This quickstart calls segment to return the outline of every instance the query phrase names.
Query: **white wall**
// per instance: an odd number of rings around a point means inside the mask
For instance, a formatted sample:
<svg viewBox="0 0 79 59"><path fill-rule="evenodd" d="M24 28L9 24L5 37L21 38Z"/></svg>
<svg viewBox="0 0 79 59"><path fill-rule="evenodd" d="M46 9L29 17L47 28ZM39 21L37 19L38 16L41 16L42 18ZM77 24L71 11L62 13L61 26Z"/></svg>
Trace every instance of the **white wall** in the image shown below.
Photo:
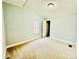
<svg viewBox="0 0 79 59"><path fill-rule="evenodd" d="M5 23L6 35L6 39L7 43L6 41L7 45L13 44L19 42L26 41L24 40L30 39L34 37L38 37L39 38L40 37L40 33L34 34L33 30L34 31L33 25L33 21L37 20L40 21L40 17L36 16L36 14L32 13L27 7L26 9L12 5L11 4L3 3L3 8Z"/></svg>
<svg viewBox="0 0 79 59"><path fill-rule="evenodd" d="M2 46L3 45L2 49L3 55L3 59L5 59L6 49L6 41L5 30L4 21L4 17L2 15L3 20L2 18L2 44L3 42Z"/></svg>
<svg viewBox="0 0 79 59"><path fill-rule="evenodd" d="M34 28L33 23L34 21L38 21L41 20L41 17L37 16L34 12L33 14L33 11L29 10L29 8L23 9L25 8L21 7L23 8L15 6L10 4L4 3L3 4L3 8L4 16L5 24L6 38L6 42L7 40L6 44L8 45L19 42L24 41L28 39L30 39L34 37L38 37L39 38L41 36L40 33L36 34L34 33L34 29L33 26ZM67 14L59 16L52 18L51 19L51 38L55 38L62 39L68 41L76 42L76 13L69 13L71 14Z"/></svg>
<svg viewBox="0 0 79 59"><path fill-rule="evenodd" d="M76 12L73 13L67 14L66 14L52 18L51 21L51 38L55 38L65 40L71 42L76 42L76 19L77 21L76 16Z"/></svg>

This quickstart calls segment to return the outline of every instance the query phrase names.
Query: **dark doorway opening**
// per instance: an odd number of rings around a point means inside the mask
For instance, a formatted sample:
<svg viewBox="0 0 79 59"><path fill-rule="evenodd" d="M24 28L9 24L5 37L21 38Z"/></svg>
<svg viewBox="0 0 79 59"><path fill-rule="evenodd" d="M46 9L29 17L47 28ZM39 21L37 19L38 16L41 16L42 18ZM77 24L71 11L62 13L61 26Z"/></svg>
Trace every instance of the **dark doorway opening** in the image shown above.
<svg viewBox="0 0 79 59"><path fill-rule="evenodd" d="M47 21L47 32L46 37L49 37L50 35L50 21Z"/></svg>

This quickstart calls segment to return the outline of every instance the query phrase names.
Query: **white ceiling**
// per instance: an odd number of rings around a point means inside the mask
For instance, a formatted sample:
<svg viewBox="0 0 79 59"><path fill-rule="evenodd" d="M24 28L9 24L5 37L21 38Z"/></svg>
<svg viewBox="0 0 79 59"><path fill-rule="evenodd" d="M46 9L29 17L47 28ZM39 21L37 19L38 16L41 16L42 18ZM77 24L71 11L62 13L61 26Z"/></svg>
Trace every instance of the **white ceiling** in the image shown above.
<svg viewBox="0 0 79 59"><path fill-rule="evenodd" d="M76 3L77 5L76 0L5 0L3 1L8 1L9 3L9 1L14 3L19 6L21 6L25 8L31 8L28 10L32 10L32 11L40 16L47 17L52 17L50 16L54 17L53 16L61 15L67 13L73 12L76 11ZM48 2L52 2L56 5L55 6L54 8L47 8L47 3L50 3Z"/></svg>
<svg viewBox="0 0 79 59"><path fill-rule="evenodd" d="M28 3L30 4L26 4L25 7L30 7L32 11L33 9L38 15L48 17L52 16L52 17L56 15L60 15L60 14L72 12L76 11L76 0L32 0ZM56 5L55 6L54 8L49 8L45 7L48 5L46 4L50 2L52 2Z"/></svg>
<svg viewBox="0 0 79 59"><path fill-rule="evenodd" d="M28 1L29 0L3 0L3 2L5 2L18 6L22 7L24 3Z"/></svg>

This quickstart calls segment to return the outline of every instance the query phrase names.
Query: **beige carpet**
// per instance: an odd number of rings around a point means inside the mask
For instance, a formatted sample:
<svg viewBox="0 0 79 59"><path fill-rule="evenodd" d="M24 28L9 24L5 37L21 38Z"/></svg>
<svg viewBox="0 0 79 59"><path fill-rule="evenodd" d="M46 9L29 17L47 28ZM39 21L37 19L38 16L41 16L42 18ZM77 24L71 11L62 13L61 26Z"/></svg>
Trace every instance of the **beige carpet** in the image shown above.
<svg viewBox="0 0 79 59"><path fill-rule="evenodd" d="M9 57L10 55L10 59L76 59L76 49L75 45L72 45L72 48L69 47L68 44L54 40L55 39L43 38L41 39L39 39L34 41L27 44L25 44L18 46L8 49L8 53L7 53Z"/></svg>

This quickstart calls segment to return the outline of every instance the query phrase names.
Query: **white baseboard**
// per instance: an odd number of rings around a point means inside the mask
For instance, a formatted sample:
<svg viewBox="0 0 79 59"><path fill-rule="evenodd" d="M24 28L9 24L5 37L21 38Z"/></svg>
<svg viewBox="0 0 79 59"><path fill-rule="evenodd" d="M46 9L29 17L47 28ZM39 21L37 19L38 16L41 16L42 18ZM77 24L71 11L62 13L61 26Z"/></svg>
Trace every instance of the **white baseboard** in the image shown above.
<svg viewBox="0 0 79 59"><path fill-rule="evenodd" d="M14 44L10 45L9 45L5 48L10 48L16 46L26 43L30 42L34 40L41 39L38 37L34 37L36 38L32 38L25 41ZM56 40L60 42L66 43L67 44L76 45L76 43L64 40L65 39L54 38L56 37L50 38L52 37L46 37L48 38Z"/></svg>
<svg viewBox="0 0 79 59"><path fill-rule="evenodd" d="M42 35L38 34L31 37L32 38L27 39L24 41L19 42L12 44L6 46L6 49L9 48L20 45L30 42L34 40L36 40L42 37L40 36Z"/></svg>
<svg viewBox="0 0 79 59"><path fill-rule="evenodd" d="M53 37L54 38L49 37L52 39L54 39L61 42L73 45L77 45L76 44L75 42L67 41L66 40Z"/></svg>

